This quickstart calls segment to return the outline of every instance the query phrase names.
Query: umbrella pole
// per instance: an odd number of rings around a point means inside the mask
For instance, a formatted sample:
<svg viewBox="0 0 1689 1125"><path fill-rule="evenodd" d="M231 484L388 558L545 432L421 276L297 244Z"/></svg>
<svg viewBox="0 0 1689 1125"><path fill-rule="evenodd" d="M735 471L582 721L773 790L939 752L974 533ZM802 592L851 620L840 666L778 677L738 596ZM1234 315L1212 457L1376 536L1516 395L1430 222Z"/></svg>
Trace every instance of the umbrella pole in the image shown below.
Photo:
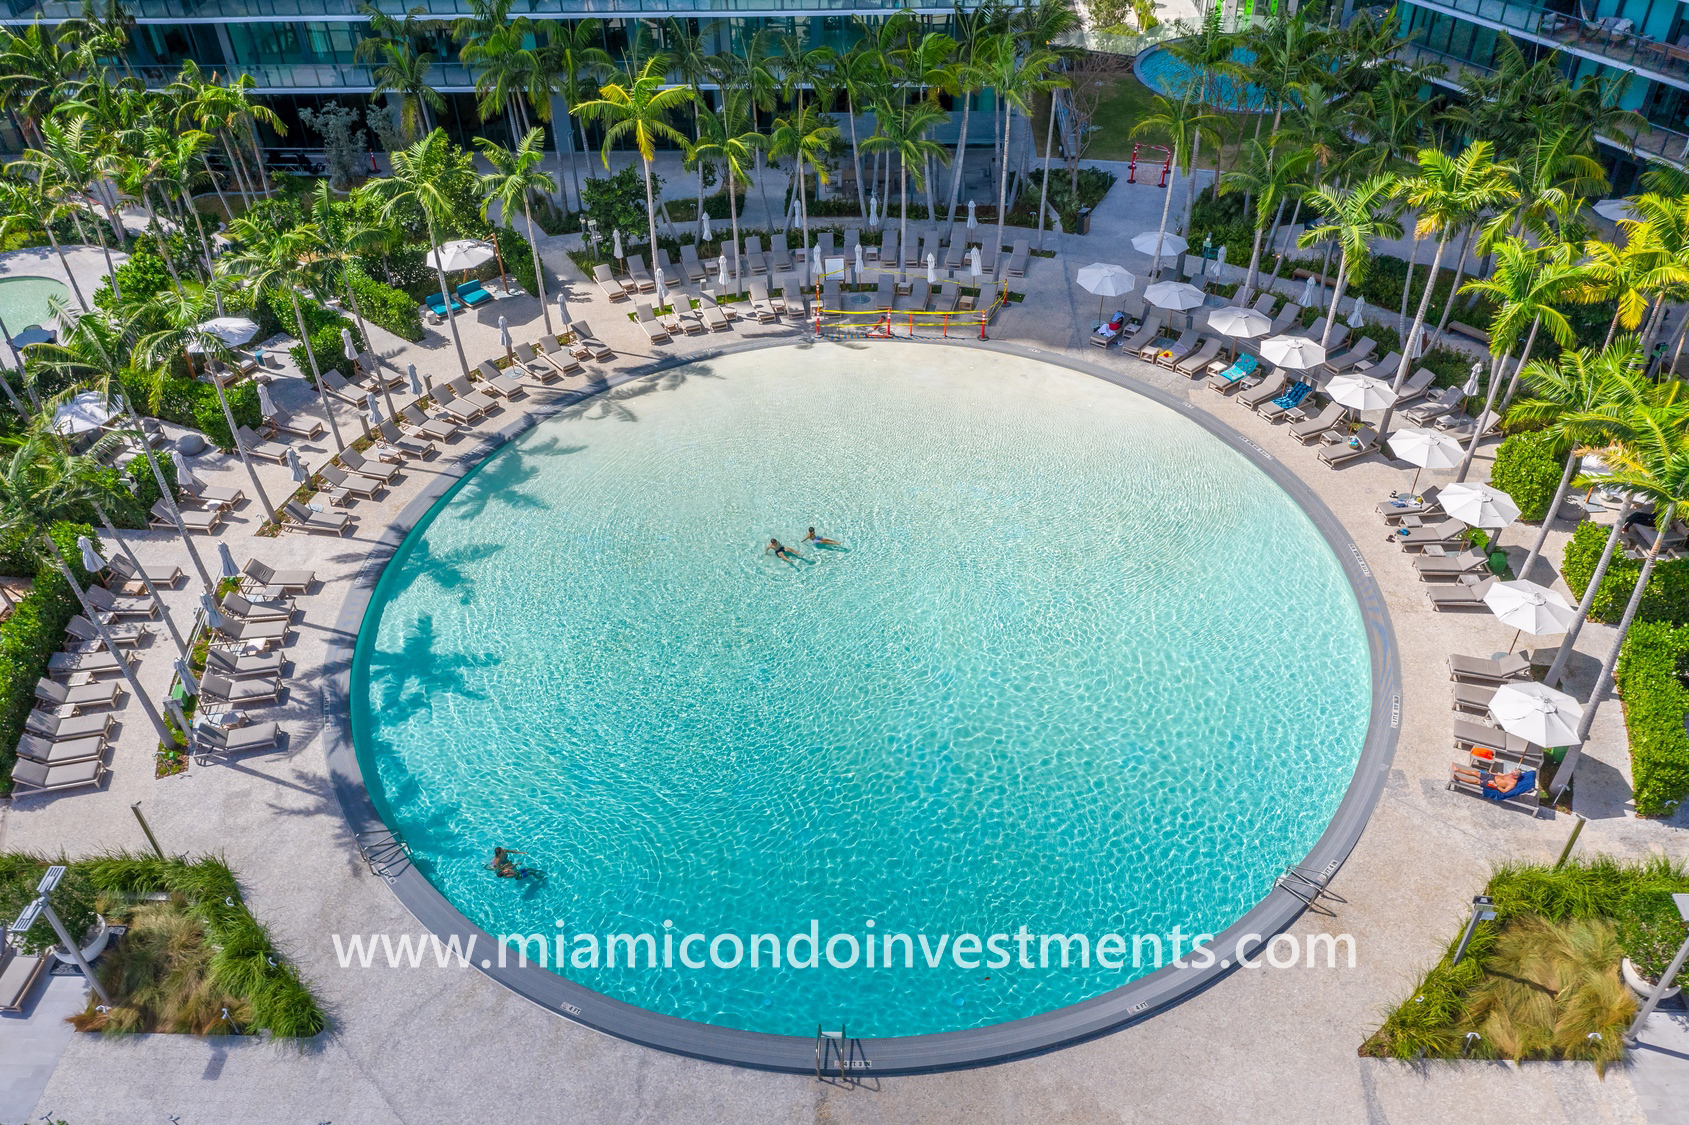
<svg viewBox="0 0 1689 1125"><path fill-rule="evenodd" d="M1510 645L1508 652L1511 655L1516 647L1518 641L1523 632L1521 627L1516 633L1514 640Z"/></svg>

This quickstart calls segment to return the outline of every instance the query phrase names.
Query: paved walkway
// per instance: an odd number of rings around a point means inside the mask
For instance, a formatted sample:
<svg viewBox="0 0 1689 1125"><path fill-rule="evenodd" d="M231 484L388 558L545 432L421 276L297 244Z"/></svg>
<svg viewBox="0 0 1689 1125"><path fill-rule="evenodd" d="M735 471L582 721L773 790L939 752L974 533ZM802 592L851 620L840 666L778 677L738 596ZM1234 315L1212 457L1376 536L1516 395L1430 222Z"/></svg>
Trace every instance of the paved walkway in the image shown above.
<svg viewBox="0 0 1689 1125"><path fill-rule="evenodd" d="M1188 398L1302 473L1346 526L1386 592L1403 661L1402 735L1386 793L1334 889L1345 899L1330 918L1306 914L1293 932L1353 934L1357 969L1237 974L1147 1022L1063 1051L986 1069L841 1087L695 1062L613 1040L531 1006L472 969L340 969L330 934L418 932L416 923L358 857L330 786L318 733L326 708L346 706L322 691L320 669L335 611L383 527L436 474L458 474L474 436L447 445L436 459L410 464L389 494L353 507L358 525L347 538L253 537L262 515L249 501L223 534L236 558L315 568L324 583L306 599L289 646L291 689L273 713L289 733L283 749L153 779L150 731L134 706L125 711L108 784L98 791L0 805L0 850L85 851L146 846L127 806L139 800L167 851L221 851L240 874L252 906L299 965L332 1015L333 1031L304 1046L152 1036L110 1040L73 1036L36 1109L81 1125L170 1119L196 1122L459 1122L496 1114L501 1121L734 1119L740 1122L974 1120L1440 1123L1450 1121L1640 1124L1657 1100L1653 1065L1613 1069L1603 1082L1585 1065L1405 1065L1356 1058L1356 1047L1464 920L1468 902L1498 861L1553 858L1571 828L1566 817L1533 819L1447 792L1450 704L1445 655L1506 650L1513 633L1484 614L1432 614L1406 557L1389 542L1372 506L1411 472L1375 457L1331 471L1287 434L1204 387L1085 344L1096 302L1070 283L1073 271L1094 259L1145 267L1123 240L1159 220L1161 191L1122 185L1098 208L1093 235L1058 237L1059 258L1032 260L1025 302L1005 309L992 335L1118 369ZM709 345L707 337L659 347L575 274L550 239L545 264L563 279L570 308L621 354L613 369ZM1687 813L1668 823L1640 820L1609 797L1583 834L1580 852L1682 855ZM538 301L512 296L461 321L470 363L498 352L497 317L504 314L521 340L543 330ZM376 347L433 378L457 373L456 353L438 330L414 347L374 331ZM1608 704L1598 725L1589 763L1621 773L1627 757L1617 705ZM170 642L156 639L141 666L144 686L161 693L170 678ZM188 562L174 536L150 531L133 537L144 560ZM194 469L219 484L248 486L235 459L215 453L194 459ZM282 370L275 396L296 411L318 409L305 382ZM734 338L801 339L793 326L739 326ZM292 491L286 469L265 464L258 473L274 499ZM1575 672L1586 677L1608 634L1590 629ZM166 598L185 624L196 596L192 580ZM501 428L551 391L507 407L484 428ZM299 444L307 461L319 465L333 448L327 439ZM1557 528L1547 558L1556 559L1570 525ZM337 419L351 433L357 413L337 405ZM10 1027L0 1023L0 1053L11 1050ZM198 538L201 551L215 565L212 541Z"/></svg>

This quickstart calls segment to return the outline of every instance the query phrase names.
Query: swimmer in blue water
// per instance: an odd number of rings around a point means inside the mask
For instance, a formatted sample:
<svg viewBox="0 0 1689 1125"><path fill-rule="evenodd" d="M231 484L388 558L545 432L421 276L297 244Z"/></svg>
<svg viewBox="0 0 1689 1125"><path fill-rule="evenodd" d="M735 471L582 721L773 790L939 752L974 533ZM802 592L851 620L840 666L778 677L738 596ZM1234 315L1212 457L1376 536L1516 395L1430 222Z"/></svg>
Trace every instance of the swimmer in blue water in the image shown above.
<svg viewBox="0 0 1689 1125"><path fill-rule="evenodd" d="M507 849L502 847L495 847L493 861L487 865L499 878L524 878L535 873L533 869L525 867L520 868L516 867L509 857L515 855L527 853L520 851Z"/></svg>
<svg viewBox="0 0 1689 1125"><path fill-rule="evenodd" d="M802 556L791 549L786 547L776 538L771 538L769 545L765 550L765 554L770 553L775 555L779 559L793 563L802 561Z"/></svg>
<svg viewBox="0 0 1689 1125"><path fill-rule="evenodd" d="M815 527L808 527L808 533L803 541L807 543L812 543L819 547L836 547L843 546L838 541L819 535Z"/></svg>

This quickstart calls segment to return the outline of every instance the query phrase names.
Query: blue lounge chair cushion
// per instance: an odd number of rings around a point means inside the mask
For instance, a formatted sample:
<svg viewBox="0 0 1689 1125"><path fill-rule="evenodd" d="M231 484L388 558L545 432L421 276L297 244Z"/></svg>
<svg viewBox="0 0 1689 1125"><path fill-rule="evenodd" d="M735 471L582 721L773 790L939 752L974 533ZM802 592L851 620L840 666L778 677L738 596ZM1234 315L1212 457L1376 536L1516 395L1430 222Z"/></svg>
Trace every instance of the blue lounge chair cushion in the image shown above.
<svg viewBox="0 0 1689 1125"><path fill-rule="evenodd" d="M492 293L487 292L478 279L459 286L456 292L468 305L472 307L493 299Z"/></svg>
<svg viewBox="0 0 1689 1125"><path fill-rule="evenodd" d="M1290 409L1300 404L1312 391L1312 387L1305 383L1297 383L1283 395L1274 400L1274 404L1284 409Z"/></svg>
<svg viewBox="0 0 1689 1125"><path fill-rule="evenodd" d="M436 315L444 315L446 310L445 303L439 294L430 294L427 300L427 305ZM464 309L465 305L454 296L450 305L454 311Z"/></svg>
<svg viewBox="0 0 1689 1125"><path fill-rule="evenodd" d="M1504 792L1492 789L1487 786L1480 786L1480 793L1486 798L1498 801L1505 801L1532 791L1535 787L1537 774L1535 770L1527 770L1522 773L1518 782L1510 789Z"/></svg>
<svg viewBox="0 0 1689 1125"><path fill-rule="evenodd" d="M1221 373L1221 378L1226 381L1233 382L1243 378L1252 373L1258 366L1258 357L1250 354L1244 354L1225 371Z"/></svg>

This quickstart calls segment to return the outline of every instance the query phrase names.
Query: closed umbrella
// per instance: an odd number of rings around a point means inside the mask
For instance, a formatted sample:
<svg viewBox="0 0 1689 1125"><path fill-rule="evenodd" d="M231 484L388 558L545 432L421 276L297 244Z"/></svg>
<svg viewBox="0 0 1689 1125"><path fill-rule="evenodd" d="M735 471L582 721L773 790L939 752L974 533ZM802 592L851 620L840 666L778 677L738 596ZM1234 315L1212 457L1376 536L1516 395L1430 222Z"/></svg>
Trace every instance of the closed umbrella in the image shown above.
<svg viewBox="0 0 1689 1125"><path fill-rule="evenodd" d="M507 359L512 357L513 342L508 325L507 317L501 315L498 320L501 344L507 352Z"/></svg>
<svg viewBox="0 0 1689 1125"><path fill-rule="evenodd" d="M726 254L724 253L719 257L718 278L718 285L723 293L727 292L729 284L728 267L728 262Z"/></svg>
<svg viewBox="0 0 1689 1125"><path fill-rule="evenodd" d="M711 221L711 217L706 209L702 217L702 238L704 242L713 241L714 236Z"/></svg>
<svg viewBox="0 0 1689 1125"><path fill-rule="evenodd" d="M809 267L808 272L812 281L818 281L824 276L825 264L822 260L819 239L817 238L813 247L811 247L806 256Z"/></svg>
<svg viewBox="0 0 1689 1125"><path fill-rule="evenodd" d="M311 479L311 475L302 463L296 452L291 448L287 448L285 452L286 461L288 465L293 479L296 483L305 484Z"/></svg>
<svg viewBox="0 0 1689 1125"><path fill-rule="evenodd" d="M423 395L423 388L416 368L414 364L407 364L407 373L410 385L411 393L418 396Z"/></svg>
<svg viewBox="0 0 1689 1125"><path fill-rule="evenodd" d="M969 199L967 207L967 229L971 231L977 229L976 205L975 200Z"/></svg>
<svg viewBox="0 0 1689 1125"><path fill-rule="evenodd" d="M431 250L427 257L428 265L446 273L466 271L477 267L493 259L495 252L490 245L481 240L453 240L443 244L436 250Z"/></svg>
<svg viewBox="0 0 1689 1125"><path fill-rule="evenodd" d="M349 363L356 363L359 354L354 343L350 329L343 327L340 332L345 357Z"/></svg>
<svg viewBox="0 0 1689 1125"><path fill-rule="evenodd" d="M96 573L107 568L107 562L98 555L88 537L80 535L77 540L77 544L81 557L83 568L90 573Z"/></svg>
<svg viewBox="0 0 1689 1125"><path fill-rule="evenodd" d="M1131 245L1141 253L1152 256L1175 256L1184 252L1188 247L1187 239L1175 234L1164 234L1158 231L1145 231L1131 239Z"/></svg>
<svg viewBox="0 0 1689 1125"><path fill-rule="evenodd" d="M1418 476L1423 469L1446 469L1455 467L1463 459L1464 451L1457 441L1446 435L1430 429L1406 427L1392 432L1387 442L1388 447L1394 456L1416 466L1416 472L1409 493L1415 492Z"/></svg>
<svg viewBox="0 0 1689 1125"><path fill-rule="evenodd" d="M240 577L241 572L235 563L234 558L227 543L220 541L218 547L220 562L222 570L221 577L225 579L234 579Z"/></svg>
<svg viewBox="0 0 1689 1125"><path fill-rule="evenodd" d="M659 308L666 303L667 292L665 284L664 273L660 266L655 268L654 275L656 301ZM507 331L505 337L506 346L509 347ZM501 317L501 326L505 318Z"/></svg>
<svg viewBox="0 0 1689 1125"><path fill-rule="evenodd" d="M1300 297L1296 303L1305 308L1313 304L1316 294L1316 283L1314 277L1310 276L1306 281Z"/></svg>
<svg viewBox="0 0 1689 1125"><path fill-rule="evenodd" d="M1227 306L1213 311L1208 316L1209 328L1216 333L1235 338L1254 338L1265 334L1271 327L1271 319L1254 308L1237 306Z"/></svg>
<svg viewBox="0 0 1689 1125"><path fill-rule="evenodd" d="M926 255L927 277L929 285L937 284L936 265L935 254L930 253Z"/></svg>
<svg viewBox="0 0 1689 1125"><path fill-rule="evenodd" d="M1482 373L1482 362L1473 364L1468 380L1461 390L1462 396L1468 398L1476 397L1479 393Z"/></svg>
<svg viewBox="0 0 1689 1125"><path fill-rule="evenodd" d="M1075 276L1076 281L1084 290L1099 296L1099 307L1098 318L1101 319L1106 298L1123 296L1136 288L1138 278L1123 267L1107 263L1095 262L1080 269Z"/></svg>
<svg viewBox="0 0 1689 1125"><path fill-rule="evenodd" d="M178 483L184 486L197 489L201 486L200 480L190 469L179 450L171 449L169 455L176 472Z"/></svg>
<svg viewBox="0 0 1689 1125"><path fill-rule="evenodd" d="M1445 512L1450 516L1470 525L1490 530L1500 530L1512 524L1520 516L1520 511L1509 495L1487 484L1467 482L1449 485L1441 491L1439 500Z"/></svg>
<svg viewBox="0 0 1689 1125"><path fill-rule="evenodd" d="M1390 383L1378 378L1362 374L1349 373L1335 376L1326 387L1326 392L1333 401L1348 408L1358 411L1380 410L1393 404L1397 396Z"/></svg>
<svg viewBox="0 0 1689 1125"><path fill-rule="evenodd" d="M379 427L383 421L374 392L366 392L365 405L369 420L369 424L372 428Z"/></svg>
<svg viewBox="0 0 1689 1125"><path fill-rule="evenodd" d="M613 232L613 257L619 261L625 259L621 233L618 229Z"/></svg>
<svg viewBox="0 0 1689 1125"><path fill-rule="evenodd" d="M259 325L249 318L239 317L219 317L197 324L198 331L215 337L227 347L237 347L250 341L259 331ZM202 353L204 349L202 343L196 341L189 344L186 350L192 353Z"/></svg>
<svg viewBox="0 0 1689 1125"><path fill-rule="evenodd" d="M212 597L208 594L200 594L200 601L210 626L215 629L220 629L225 626L226 620Z"/></svg>
<svg viewBox="0 0 1689 1125"><path fill-rule="evenodd" d="M262 414L267 418L272 417L278 412L271 396L267 385L260 382L257 386L257 395Z"/></svg>
<svg viewBox="0 0 1689 1125"><path fill-rule="evenodd" d="M1145 301L1159 308L1175 311L1185 311L1202 306L1207 298L1202 290L1188 283L1182 282L1165 281L1152 283L1144 291Z"/></svg>
<svg viewBox="0 0 1689 1125"><path fill-rule="evenodd" d="M975 285L978 286L982 271L981 256L979 247L972 247L969 251L970 272Z"/></svg>
<svg viewBox="0 0 1689 1125"><path fill-rule="evenodd" d="M1578 727L1584 713L1584 707L1571 696L1538 682L1506 684L1497 690L1489 705L1490 714L1503 730L1542 747L1568 746L1579 742Z"/></svg>
<svg viewBox="0 0 1689 1125"><path fill-rule="evenodd" d="M868 222L871 229L877 229L879 222L877 217L878 203L878 199L877 192L871 192L868 207Z"/></svg>
<svg viewBox="0 0 1689 1125"><path fill-rule="evenodd" d="M200 694L200 685L185 660L178 658L174 663L175 669L183 687L190 696L196 696Z"/></svg>
<svg viewBox="0 0 1689 1125"><path fill-rule="evenodd" d="M862 276L866 271L864 255L861 244L858 241L855 245L855 273L859 283Z"/></svg>
<svg viewBox="0 0 1689 1125"><path fill-rule="evenodd" d="M1365 296L1356 299L1355 304L1351 311L1348 322L1350 326L1357 329L1364 327L1364 322L1362 318L1365 305Z"/></svg>
<svg viewBox="0 0 1689 1125"><path fill-rule="evenodd" d="M1261 357L1278 367L1290 370L1307 370L1318 366L1326 360L1326 350L1316 342L1305 337L1280 335L1268 339L1261 345Z"/></svg>

